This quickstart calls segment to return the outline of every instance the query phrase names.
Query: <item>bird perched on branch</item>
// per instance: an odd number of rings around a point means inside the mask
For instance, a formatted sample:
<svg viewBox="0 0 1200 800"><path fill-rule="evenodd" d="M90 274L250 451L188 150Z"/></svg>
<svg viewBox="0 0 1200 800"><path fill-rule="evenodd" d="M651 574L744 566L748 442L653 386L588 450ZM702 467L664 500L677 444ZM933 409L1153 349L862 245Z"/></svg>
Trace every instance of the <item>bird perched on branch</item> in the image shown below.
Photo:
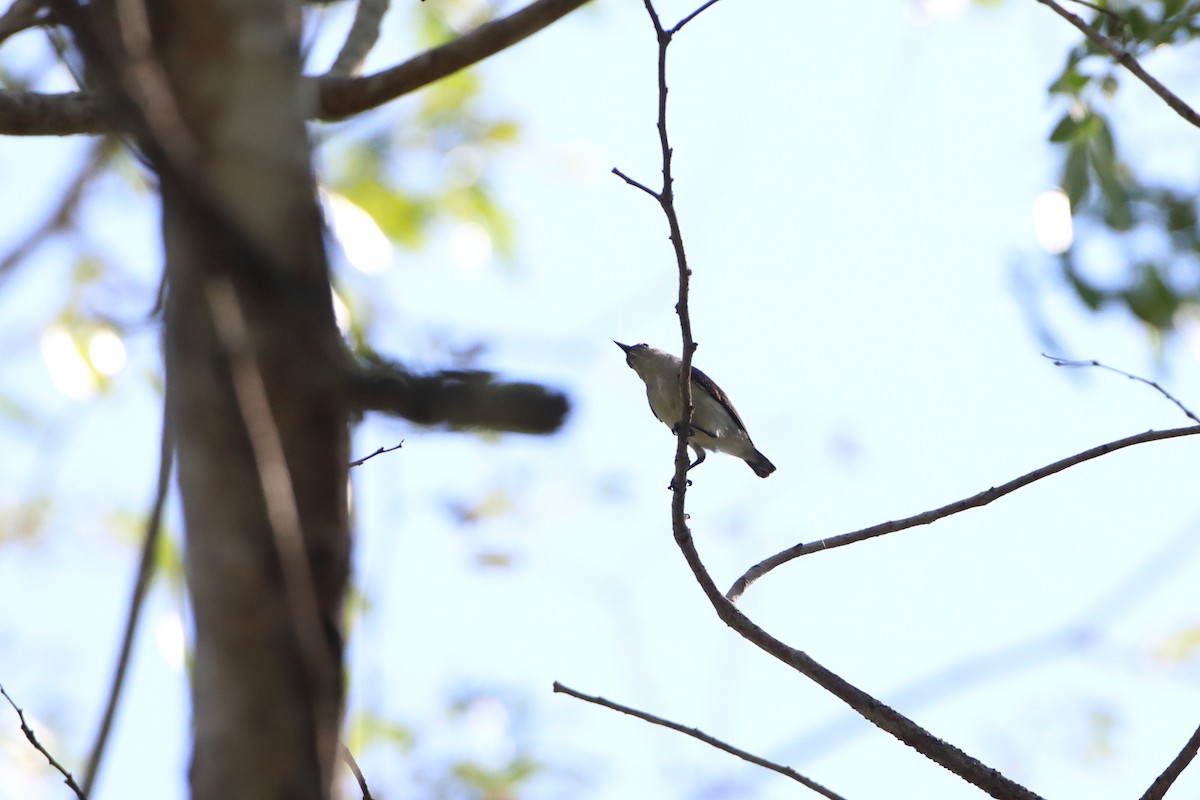
<svg viewBox="0 0 1200 800"><path fill-rule="evenodd" d="M739 415L727 396L705 373L693 367L691 371L691 390L693 409L688 443L696 455L696 460L689 465L689 470L704 461L706 450L723 452L743 459L759 477L768 477L776 468L753 444ZM643 343L630 345L614 342L625 352L627 363L645 383L650 406L655 416L675 432L683 415L679 380L681 359Z"/></svg>

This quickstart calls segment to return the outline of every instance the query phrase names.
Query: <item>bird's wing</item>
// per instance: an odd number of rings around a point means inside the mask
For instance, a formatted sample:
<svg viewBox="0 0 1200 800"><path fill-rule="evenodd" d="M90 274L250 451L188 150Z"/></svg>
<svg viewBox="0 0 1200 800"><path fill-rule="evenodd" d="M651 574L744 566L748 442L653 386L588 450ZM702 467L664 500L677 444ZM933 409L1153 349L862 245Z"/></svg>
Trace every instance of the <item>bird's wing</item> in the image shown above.
<svg viewBox="0 0 1200 800"><path fill-rule="evenodd" d="M726 394L720 388L717 384L702 371L692 366L691 375L692 381L712 397L725 408L744 433L746 430L745 426L736 410Z"/></svg>

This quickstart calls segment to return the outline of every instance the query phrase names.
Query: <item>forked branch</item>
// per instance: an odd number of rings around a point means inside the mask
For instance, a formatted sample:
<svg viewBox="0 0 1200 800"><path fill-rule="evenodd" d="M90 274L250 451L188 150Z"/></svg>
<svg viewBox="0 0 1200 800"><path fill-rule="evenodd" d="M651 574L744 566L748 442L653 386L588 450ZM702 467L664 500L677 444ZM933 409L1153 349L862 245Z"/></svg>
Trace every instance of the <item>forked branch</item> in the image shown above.
<svg viewBox="0 0 1200 800"><path fill-rule="evenodd" d="M1200 127L1200 114L1160 82L1148 73L1134 57L1122 47L1105 36L1084 20L1066 9L1054 0L1036 0L1045 5L1080 31L1090 40L1110 55L1115 61L1123 66L1162 99L1173 110L1186 121L1195 126Z"/></svg>
<svg viewBox="0 0 1200 800"><path fill-rule="evenodd" d="M725 596L735 603L751 584L772 570L788 562L805 555L844 546L872 538L928 524L967 510L987 505L1030 484L1082 463L1128 447L1148 442L1200 434L1200 425L1180 428L1146 432L1100 445L1034 470L1008 482L947 505L902 519L878 524L856 531L807 543L800 543L761 561L736 580Z"/></svg>

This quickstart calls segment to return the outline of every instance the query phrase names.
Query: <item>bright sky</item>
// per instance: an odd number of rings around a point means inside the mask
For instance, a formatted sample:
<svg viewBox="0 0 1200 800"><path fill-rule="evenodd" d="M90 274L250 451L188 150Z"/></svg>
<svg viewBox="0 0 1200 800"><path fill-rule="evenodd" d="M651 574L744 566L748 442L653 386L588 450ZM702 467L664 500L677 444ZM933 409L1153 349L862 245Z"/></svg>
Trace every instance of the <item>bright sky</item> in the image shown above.
<svg viewBox="0 0 1200 800"><path fill-rule="evenodd" d="M658 206L608 173L614 166L652 185L657 179L653 34L636 1L582 11L486 65L490 109L522 121L522 145L489 167L502 203L518 218L518 264L496 265L477 229L456 230L421 255L388 254L359 229L344 280L372 298L380 351L435 368L447 346L489 345L482 363L514 378L543 380L570 392L574 411L563 434L547 439L426 433L395 420L371 419L356 432L356 455L405 440L404 448L355 470L356 579L370 606L351 636L351 715L366 708L416 729L423 763L467 756L498 764L523 751L550 767L529 797L630 798L797 797L792 784L676 734L549 692L553 680L673 719L793 767L850 798L975 798L983 795L874 728L723 628L689 574L668 528L673 439L647 408L643 389L612 339L679 350L674 266ZM669 80L679 210L694 275L691 305L699 366L722 384L778 472L764 482L733 458L710 456L688 494L692 532L720 586L782 548L941 506L1093 445L1187 420L1152 389L1103 372L1073 373L1050 366L1017 297L1018 273L1051 284L1032 221L1057 171L1044 137L1061 111L1044 94L1074 36L1060 19L1028 0L979 11L953 3L887 4L725 0L691 25L672 47ZM751 588L741 606L759 624L982 760L1049 797L1127 798L1141 793L1193 731L1200 714L1196 653L1169 649L1197 625L1195 440L1129 449L1035 485L984 510L789 564ZM155 477L157 401L143 376L157 354L152 329L134 341L110 397L68 400L47 371L38 337L62 299L70 248L49 247L0 293L1 391L38 410L41 432L0 421L0 509L45 489L60 499L44 540L0 547L0 679L68 764L82 765L109 675L137 554L130 542L114 542L108 509L145 509ZM179 665L178 602L161 587L153 596L99 797L182 796L187 742L186 678ZM1195 408L1200 405L1196 354L1176 344L1156 369L1140 331L1116 316L1088 317L1051 292L1044 306L1070 357L1094 359L1158 379ZM47 177L81 142L5 140L0 156L6 208L55 192ZM88 221L92 241L145 276L155 267L152 213L140 219L117 202ZM22 741L15 720L0 709L1 797L68 796ZM1195 133L1128 80L1121 103L1183 162L1196 162ZM377 796L432 796L429 773L414 777L411 755L379 747L360 759ZM0 245L37 216L16 211L0 223ZM447 704L474 692L463 719L447 720ZM678 20L694 3L662 2L663 17ZM1179 782L1180 798L1200 792L1200 771ZM480 509L480 521L459 526L452 509ZM149 308L153 297L137 295L124 308Z"/></svg>

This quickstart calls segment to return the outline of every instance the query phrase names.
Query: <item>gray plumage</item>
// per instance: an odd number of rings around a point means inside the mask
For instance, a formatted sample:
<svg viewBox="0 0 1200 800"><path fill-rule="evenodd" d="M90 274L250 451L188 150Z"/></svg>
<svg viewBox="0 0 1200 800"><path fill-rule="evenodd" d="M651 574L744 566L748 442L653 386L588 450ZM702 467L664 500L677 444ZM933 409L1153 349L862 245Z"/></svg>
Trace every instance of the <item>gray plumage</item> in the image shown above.
<svg viewBox="0 0 1200 800"><path fill-rule="evenodd" d="M691 371L693 415L688 443L697 456L689 469L704 461L706 450L728 453L744 460L759 477L767 478L776 468L753 444L739 415L726 394L703 372L693 366ZM681 363L679 358L643 343L630 346L614 341L625 352L627 363L645 383L650 406L655 416L673 430L681 422L682 410L679 378Z"/></svg>

